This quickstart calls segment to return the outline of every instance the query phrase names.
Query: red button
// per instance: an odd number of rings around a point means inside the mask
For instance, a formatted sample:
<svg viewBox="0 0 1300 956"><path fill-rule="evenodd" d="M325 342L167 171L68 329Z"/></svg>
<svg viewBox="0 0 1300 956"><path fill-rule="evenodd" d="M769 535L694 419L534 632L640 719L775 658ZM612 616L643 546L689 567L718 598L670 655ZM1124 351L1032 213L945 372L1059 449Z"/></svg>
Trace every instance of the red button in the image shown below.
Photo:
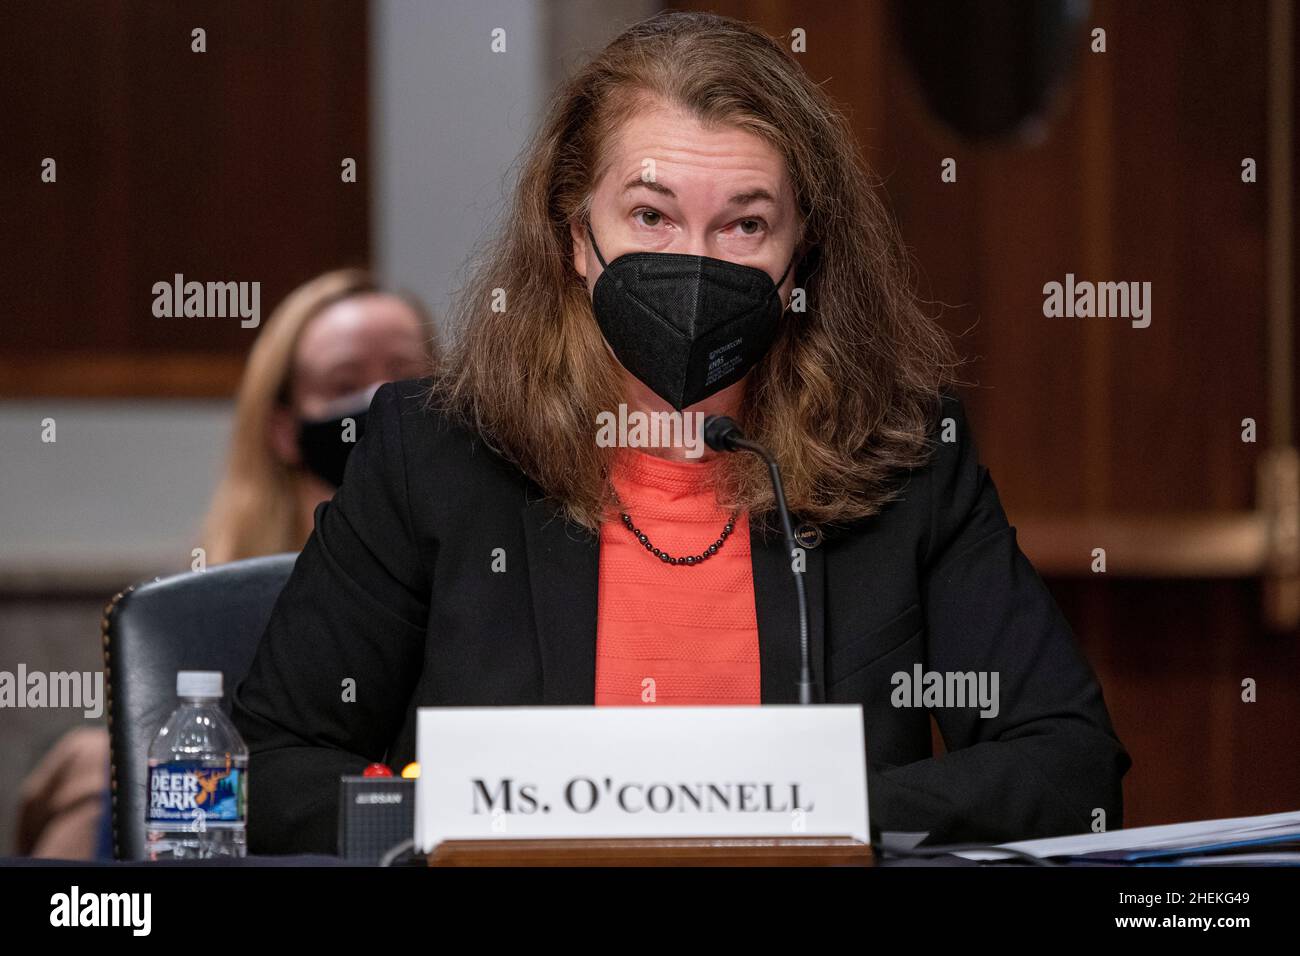
<svg viewBox="0 0 1300 956"><path fill-rule="evenodd" d="M393 772L389 767L381 763L373 763L365 768L362 775L365 777L393 777Z"/></svg>

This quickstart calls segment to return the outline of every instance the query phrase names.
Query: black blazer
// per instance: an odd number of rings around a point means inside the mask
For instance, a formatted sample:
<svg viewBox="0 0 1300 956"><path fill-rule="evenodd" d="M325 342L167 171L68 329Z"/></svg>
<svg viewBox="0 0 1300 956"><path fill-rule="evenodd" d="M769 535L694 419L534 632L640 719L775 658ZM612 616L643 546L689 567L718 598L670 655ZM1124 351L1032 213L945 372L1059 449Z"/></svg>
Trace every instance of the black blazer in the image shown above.
<svg viewBox="0 0 1300 956"><path fill-rule="evenodd" d="M234 693L234 720L250 748L249 847L255 853L336 851L338 777L382 760L397 768L414 758L414 709L430 705L580 705L594 702L599 537L561 519L530 481L468 433L421 408L427 381L384 385L373 398L365 432L350 456L342 489L315 512L315 527L272 614L250 672ZM956 398L945 397L941 416L955 419L957 442L939 443L927 466L907 474L901 499L808 550L806 577L817 701L863 705L872 830L931 831L931 842L998 841L1086 831L1101 807L1108 830L1121 826L1121 778L1131 762L1113 733L1100 689L1059 610L1016 542ZM750 522L763 703L796 703L797 633L793 584L782 540L756 518ZM891 705L892 675L920 663L925 671L998 671L1001 709L985 719L976 707L933 711L949 753L933 758L929 711ZM493 552L504 549L506 570L493 571ZM355 681L355 701L345 702L347 680Z"/></svg>

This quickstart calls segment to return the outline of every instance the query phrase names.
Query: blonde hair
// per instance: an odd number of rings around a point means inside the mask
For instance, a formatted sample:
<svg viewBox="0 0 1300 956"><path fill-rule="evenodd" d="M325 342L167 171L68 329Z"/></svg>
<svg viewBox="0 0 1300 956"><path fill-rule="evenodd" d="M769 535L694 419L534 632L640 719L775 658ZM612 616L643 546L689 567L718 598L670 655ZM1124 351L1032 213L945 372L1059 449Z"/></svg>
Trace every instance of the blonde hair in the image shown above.
<svg viewBox="0 0 1300 956"><path fill-rule="evenodd" d="M251 352L237 394L233 433L224 474L217 488L203 526L203 542L209 563L216 564L256 556L300 549L311 530L303 518L296 494L296 470L273 453L269 438L272 415L277 406L290 406L293 399L293 371L296 348L308 323L332 305L361 294L388 294L367 270L352 268L327 272L298 287L283 300L265 324ZM423 307L409 296L397 295L416 312L426 330L432 325Z"/></svg>
<svg viewBox="0 0 1300 956"><path fill-rule="evenodd" d="M864 167L852 131L842 113L779 44L741 22L710 14L665 13L630 27L559 90L524 160L506 227L486 252L452 315L459 338L429 398L526 474L576 522L595 529L611 504L608 474L616 449L599 448L594 439L596 416L623 401L619 376L596 324L586 284L573 267L570 223L583 223L609 141L648 98L680 106L707 124L732 124L763 138L780 152L792 177L809 254L796 272L796 285L806 288L807 312L787 315L774 347L751 375L742 410L744 428L781 460L790 508L807 520L833 524L870 516L898 494L898 476L925 462L932 450L929 434L958 360L945 334L917 305L897 230ZM763 464L755 455L725 457L717 493L721 503L762 514L774 504ZM494 290L509 290L509 312L493 310Z"/></svg>

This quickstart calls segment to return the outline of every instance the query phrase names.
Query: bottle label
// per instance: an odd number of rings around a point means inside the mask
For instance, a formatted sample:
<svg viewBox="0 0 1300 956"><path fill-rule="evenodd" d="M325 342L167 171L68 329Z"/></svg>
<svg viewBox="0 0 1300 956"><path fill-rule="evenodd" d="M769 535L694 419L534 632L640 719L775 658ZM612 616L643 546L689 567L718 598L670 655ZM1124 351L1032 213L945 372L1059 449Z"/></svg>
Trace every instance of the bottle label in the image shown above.
<svg viewBox="0 0 1300 956"><path fill-rule="evenodd" d="M211 826L219 828L243 825L246 813L246 776L243 768L234 767L228 759L224 767L214 767L199 761L178 761L156 764L150 767L149 806L145 823L160 829L201 830Z"/></svg>

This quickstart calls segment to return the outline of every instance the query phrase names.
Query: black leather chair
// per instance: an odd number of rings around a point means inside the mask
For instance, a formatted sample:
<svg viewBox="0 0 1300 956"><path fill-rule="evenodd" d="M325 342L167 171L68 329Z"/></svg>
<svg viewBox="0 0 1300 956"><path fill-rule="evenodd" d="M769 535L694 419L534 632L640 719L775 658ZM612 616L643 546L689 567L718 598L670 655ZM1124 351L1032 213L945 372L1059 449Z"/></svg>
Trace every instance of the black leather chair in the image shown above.
<svg viewBox="0 0 1300 956"><path fill-rule="evenodd" d="M133 586L116 595L107 606L101 624L108 695L114 854L116 859L135 860L144 859L148 748L158 730L177 704L175 692L176 673L181 670L220 670L224 675L222 707L229 713L231 693L247 672L275 602L297 558L296 552L235 562Z"/></svg>

